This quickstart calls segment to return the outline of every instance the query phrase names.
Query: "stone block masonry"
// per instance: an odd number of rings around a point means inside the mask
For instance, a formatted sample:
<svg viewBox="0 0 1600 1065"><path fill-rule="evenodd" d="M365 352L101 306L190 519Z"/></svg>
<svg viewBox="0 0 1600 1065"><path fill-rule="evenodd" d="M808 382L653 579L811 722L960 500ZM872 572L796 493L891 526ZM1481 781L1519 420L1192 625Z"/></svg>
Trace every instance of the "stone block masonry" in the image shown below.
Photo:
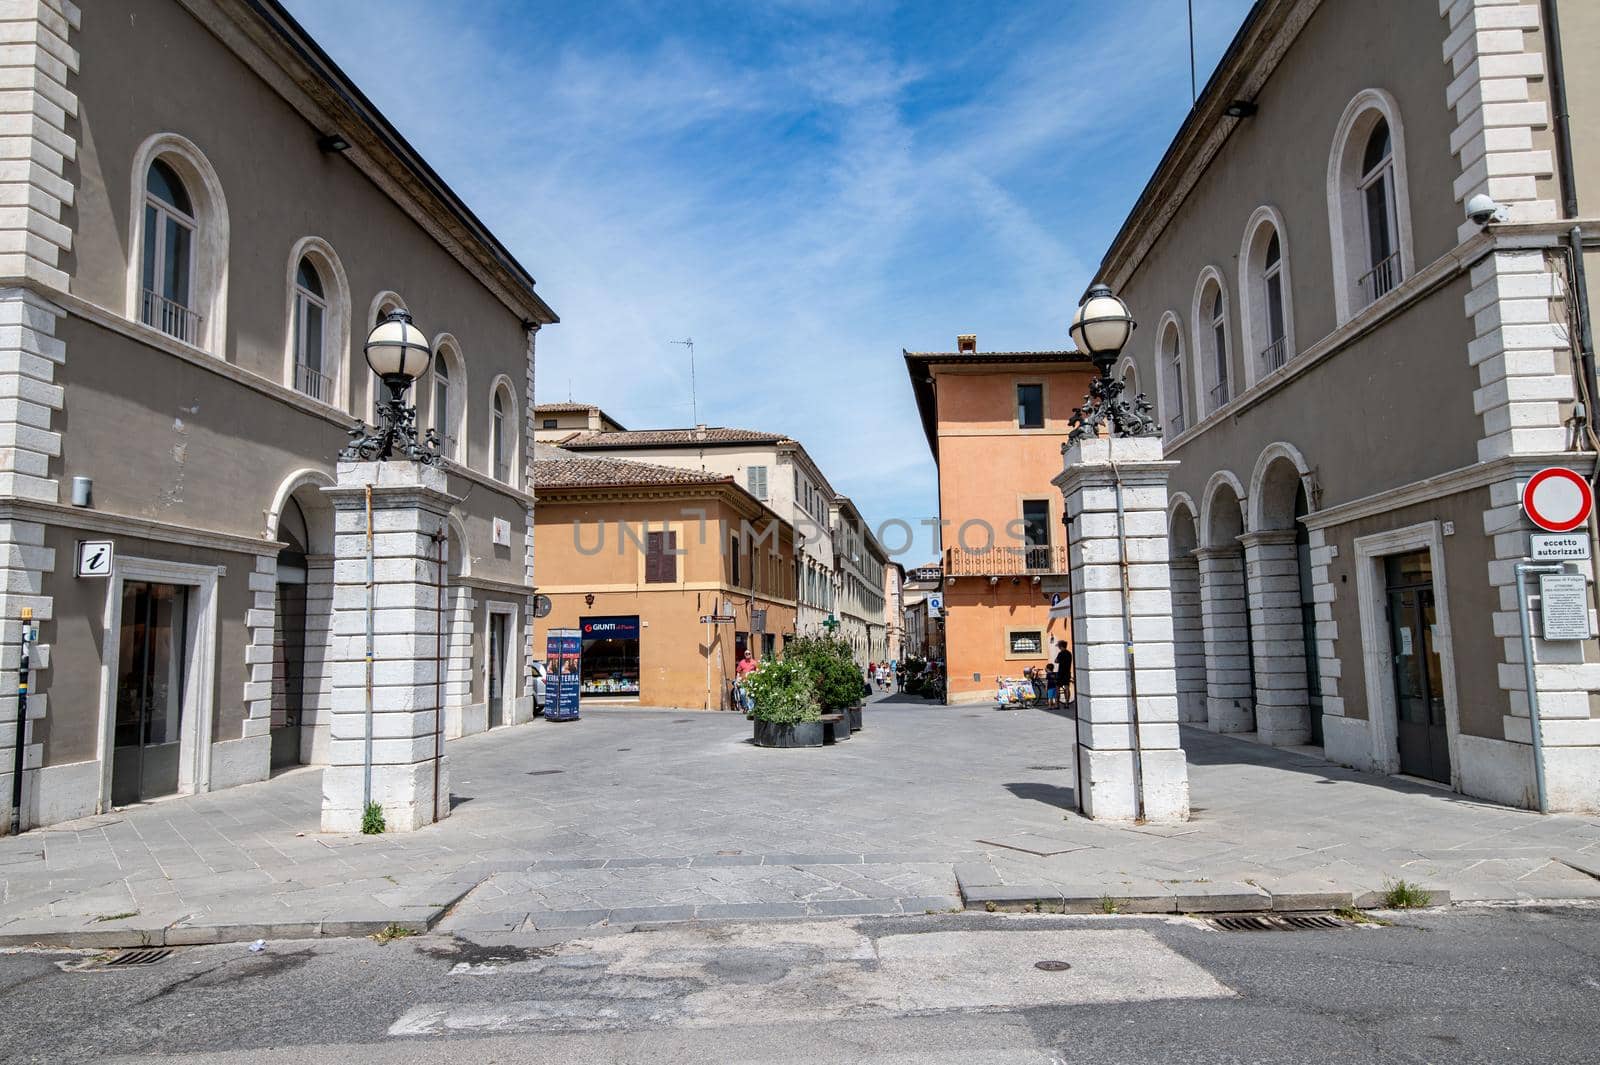
<svg viewBox="0 0 1600 1065"><path fill-rule="evenodd" d="M448 763L442 751L437 652L438 627L436 538L445 534L449 507L458 501L447 493L444 471L410 462L340 463L336 487L325 489L334 507L336 551L333 572L331 667L332 700L329 709L328 765L323 775L322 830L359 832L363 813L367 727L366 611L367 493L371 493L374 564L371 797L382 806L388 831L411 831L448 815Z"/></svg>
<svg viewBox="0 0 1600 1065"><path fill-rule="evenodd" d="M1163 461L1160 441L1154 438L1105 438L1081 441L1065 450L1065 471L1053 481L1064 493L1068 521L1078 717L1075 733L1079 808L1095 819L1171 822L1187 820L1189 809L1187 764L1178 740L1179 700L1168 559L1166 482L1174 463ZM1123 535L1117 533L1119 500Z"/></svg>

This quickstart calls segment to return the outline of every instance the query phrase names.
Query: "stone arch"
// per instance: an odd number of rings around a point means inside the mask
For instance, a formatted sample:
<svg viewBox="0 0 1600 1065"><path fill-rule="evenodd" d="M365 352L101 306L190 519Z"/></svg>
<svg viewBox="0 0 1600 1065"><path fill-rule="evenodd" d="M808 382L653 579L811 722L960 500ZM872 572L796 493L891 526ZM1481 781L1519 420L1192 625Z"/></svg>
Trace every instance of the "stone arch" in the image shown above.
<svg viewBox="0 0 1600 1065"><path fill-rule="evenodd" d="M1204 624L1201 606L1199 560L1194 553L1198 543L1197 512L1192 500L1186 493L1176 493L1169 501L1169 562L1174 662L1180 722L1202 724L1208 720Z"/></svg>
<svg viewBox="0 0 1600 1065"><path fill-rule="evenodd" d="M1258 458L1251 476L1248 499L1249 518L1248 527L1251 532L1291 529L1295 527L1295 495L1303 489L1309 494L1310 468L1300 451L1292 443L1274 442L1266 447Z"/></svg>
<svg viewBox="0 0 1600 1065"><path fill-rule="evenodd" d="M459 515L452 510L447 519L446 542L447 572L450 577L461 577L470 576L472 571L472 561L466 527Z"/></svg>
<svg viewBox="0 0 1600 1065"><path fill-rule="evenodd" d="M266 537L285 544L278 554L272 589L273 624L270 630L256 630L251 640L258 645L249 657L252 680L270 680L270 743L272 768L326 762L330 734L332 702L332 617L335 538L334 511L323 489L334 484L334 479L322 469L306 468L294 471L281 482L266 513ZM266 662L262 652L270 650L270 675L257 675ZM268 648L259 646L260 640L269 640Z"/></svg>
<svg viewBox="0 0 1600 1065"><path fill-rule="evenodd" d="M327 519L327 534L325 539L319 535L313 534L313 542L306 545L312 552L331 555L334 549L332 527L332 509L320 489L335 485L334 478L321 468L303 468L293 472L283 480L275 491L271 505L264 511L265 523L264 537L277 541L283 513L289 500L292 496L306 513L308 523L313 519L313 510L319 517L325 515Z"/></svg>
<svg viewBox="0 0 1600 1065"><path fill-rule="evenodd" d="M1181 558L1199 547L1198 511L1189 495L1183 492L1176 492L1169 499L1169 532L1170 554L1173 558Z"/></svg>
<svg viewBox="0 0 1600 1065"><path fill-rule="evenodd" d="M1229 470L1219 470L1212 475L1205 487L1201 509L1199 531L1202 548L1238 548L1237 537L1244 532L1243 508L1247 495L1238 477Z"/></svg>

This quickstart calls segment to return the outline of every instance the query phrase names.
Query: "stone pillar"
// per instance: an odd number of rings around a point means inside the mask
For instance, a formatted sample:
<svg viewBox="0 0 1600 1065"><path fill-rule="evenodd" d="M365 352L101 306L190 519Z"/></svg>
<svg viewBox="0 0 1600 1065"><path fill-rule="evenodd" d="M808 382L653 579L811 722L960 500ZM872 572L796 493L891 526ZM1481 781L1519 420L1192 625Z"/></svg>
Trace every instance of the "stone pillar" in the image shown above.
<svg viewBox="0 0 1600 1065"><path fill-rule="evenodd" d="M438 612L435 536L442 534L453 498L446 493L446 475L438 469L404 461L339 463L336 487L325 489L335 509L331 731L323 783L323 831L359 832L363 812L366 687L366 489L371 486L375 582L374 619L372 799L382 805L388 831L410 831L435 821L435 778L438 782L437 817L448 816L448 764L442 753L436 757L436 726L440 687L436 687Z"/></svg>
<svg viewBox="0 0 1600 1065"><path fill-rule="evenodd" d="M1179 718L1182 723L1202 725L1207 722L1206 688L1206 665L1200 607L1199 575L1198 562L1192 555L1173 558L1170 563L1177 689L1179 704Z"/></svg>
<svg viewBox="0 0 1600 1065"><path fill-rule="evenodd" d="M1248 619L1246 615L1243 555L1236 547L1199 548L1195 553L1198 561L1204 654L1206 663L1207 725L1215 732L1245 732L1254 730L1254 713L1252 697Z"/></svg>
<svg viewBox="0 0 1600 1065"><path fill-rule="evenodd" d="M1134 820L1141 813L1150 822L1186 821L1189 809L1187 767L1179 739L1167 524L1167 477L1176 463L1163 461L1161 442L1155 437L1089 439L1070 446L1065 453L1065 471L1055 479L1066 499L1078 710L1075 784L1083 813L1094 819ZM1123 565L1127 567L1126 605L1132 632L1124 631ZM1116 481L1121 480L1122 538L1118 536Z"/></svg>
<svg viewBox="0 0 1600 1065"><path fill-rule="evenodd" d="M1246 533L1239 538L1244 550L1254 682L1255 727L1260 739L1268 744L1281 746L1307 743L1310 738L1309 706L1296 534L1292 529Z"/></svg>

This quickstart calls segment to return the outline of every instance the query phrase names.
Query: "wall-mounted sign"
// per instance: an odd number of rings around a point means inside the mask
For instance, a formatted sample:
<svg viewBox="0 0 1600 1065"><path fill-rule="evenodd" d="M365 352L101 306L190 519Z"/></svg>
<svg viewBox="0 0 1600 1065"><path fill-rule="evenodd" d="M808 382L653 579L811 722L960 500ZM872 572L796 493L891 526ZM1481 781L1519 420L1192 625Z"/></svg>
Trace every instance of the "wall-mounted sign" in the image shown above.
<svg viewBox="0 0 1600 1065"><path fill-rule="evenodd" d="M617 617L605 617L585 618L580 620L581 633L583 640L629 639L638 639L640 626L638 616L621 616Z"/></svg>
<svg viewBox="0 0 1600 1065"><path fill-rule="evenodd" d="M942 616L942 595L929 595L926 599L927 607L928 611L931 616Z"/></svg>
<svg viewBox="0 0 1600 1065"><path fill-rule="evenodd" d="M535 596L534 608L534 616L537 618L543 618L548 616L553 610L553 602L550 596L543 594L539 594Z"/></svg>
<svg viewBox="0 0 1600 1065"><path fill-rule="evenodd" d="M1578 531L1569 533L1530 533L1530 555L1532 559L1540 561L1563 561L1588 559L1590 555L1589 539L1586 532Z"/></svg>
<svg viewBox="0 0 1600 1065"><path fill-rule="evenodd" d="M511 526L508 520L501 518L493 518L492 523L492 540L495 545L509 547L511 542Z"/></svg>
<svg viewBox="0 0 1600 1065"><path fill-rule="evenodd" d="M1593 494L1587 481L1582 475L1564 467L1548 467L1534 474L1524 486L1522 497L1523 509L1530 519L1541 528L1551 532L1567 532L1575 529L1586 522L1593 505Z"/></svg>
<svg viewBox="0 0 1600 1065"><path fill-rule="evenodd" d="M77 548L76 576L81 577L108 577L111 571L114 555L114 545L112 541L78 541Z"/></svg>
<svg viewBox="0 0 1600 1065"><path fill-rule="evenodd" d="M1547 640L1587 640L1591 636L1586 577L1574 574L1545 574L1540 576L1540 591L1543 638Z"/></svg>

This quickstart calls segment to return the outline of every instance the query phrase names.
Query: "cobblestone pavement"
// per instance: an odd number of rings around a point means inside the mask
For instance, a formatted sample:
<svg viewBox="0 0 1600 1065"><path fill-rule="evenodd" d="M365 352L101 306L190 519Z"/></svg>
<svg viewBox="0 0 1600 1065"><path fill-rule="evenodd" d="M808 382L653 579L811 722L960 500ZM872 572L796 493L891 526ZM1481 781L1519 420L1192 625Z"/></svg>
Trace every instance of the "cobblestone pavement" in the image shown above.
<svg viewBox="0 0 1600 1065"><path fill-rule="evenodd" d="M0 840L0 942L169 943L370 930L392 921L482 929L713 917L920 912L960 905L955 882L995 897L1138 895L1191 896L1376 889L1401 876L1465 899L1600 898L1600 817L1540 816L1472 801L1421 784L1354 773L1304 755L1186 729L1195 819L1177 827L1087 823L1072 812L1071 720L1043 712L934 706L898 696L869 706L866 729L840 745L808 751L753 748L747 722L735 715L684 711L593 709L578 723L537 722L451 743L453 815L441 825L406 835L344 836L318 832L319 771L305 768L260 784L160 802Z"/></svg>

